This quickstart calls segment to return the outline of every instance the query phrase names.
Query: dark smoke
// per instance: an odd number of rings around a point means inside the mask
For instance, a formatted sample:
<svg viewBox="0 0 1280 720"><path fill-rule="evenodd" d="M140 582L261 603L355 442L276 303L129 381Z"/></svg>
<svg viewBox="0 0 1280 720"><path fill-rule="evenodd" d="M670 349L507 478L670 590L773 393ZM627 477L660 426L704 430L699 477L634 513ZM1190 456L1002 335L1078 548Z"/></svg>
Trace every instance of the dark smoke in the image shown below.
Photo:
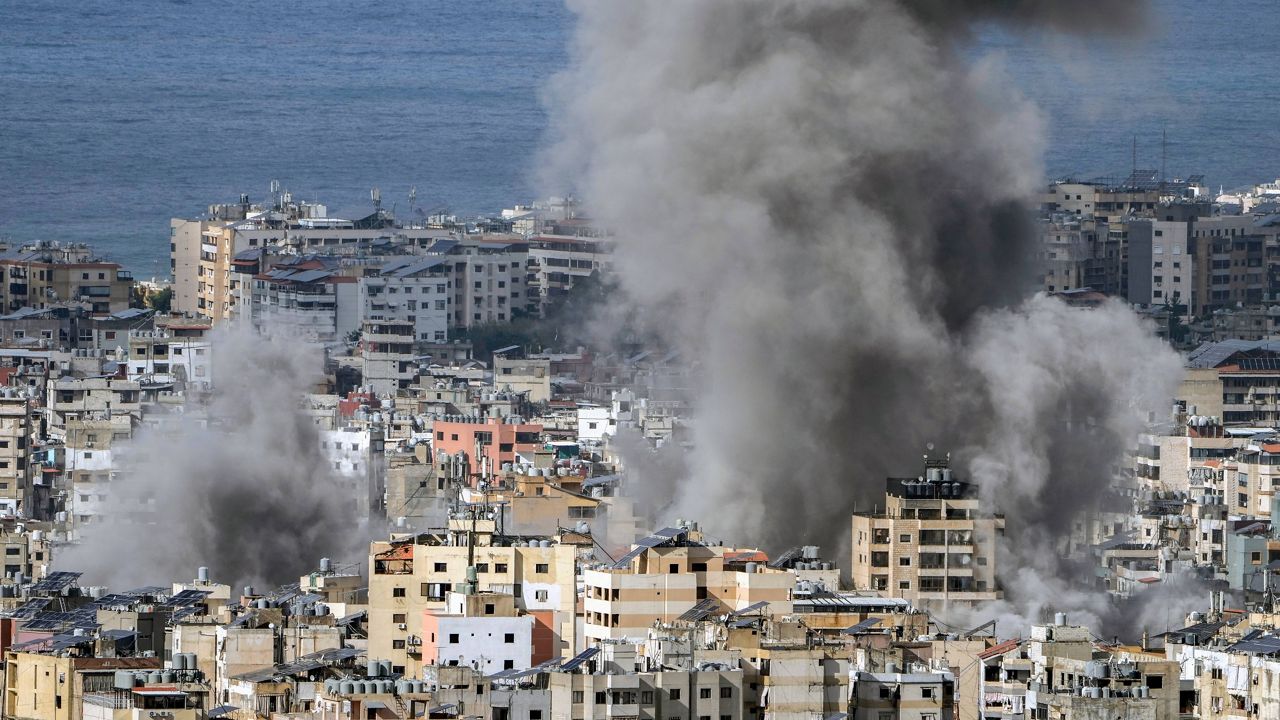
<svg viewBox="0 0 1280 720"><path fill-rule="evenodd" d="M967 62L960 53L976 22L998 21L1024 28L1070 31L1122 31L1143 14L1139 3L762 0L602 3L570 2L579 17L572 68L557 79L551 94L559 138L548 156L549 182L579 184L597 218L617 232L624 301L663 319L666 339L703 361L694 457L668 513L695 518L726 539L776 548L807 542L846 547L849 511L882 497L884 476L916 474L926 442L956 450L957 463L1009 516L1009 532L1053 538L1109 484L1148 407L1164 407L1180 362L1120 303L1085 312L1032 294L1031 198L1042 182L1041 117L990 60ZM1052 577L1058 567L1049 540L1019 547L1017 569Z"/></svg>
<svg viewBox="0 0 1280 720"><path fill-rule="evenodd" d="M319 349L284 339L282 333L260 337L248 331L226 330L214 334L213 372L216 389L205 418L193 408L155 430L144 430L131 445L120 480L110 489L110 503L103 523L87 527L81 544L59 555L58 567L85 570L87 582L106 582L117 589L194 578L197 566L209 566L213 580L233 584L277 585L295 581L316 566L320 557L344 558L357 549L368 536L348 490L343 488L322 453L316 428L298 411L301 397L320 376Z"/></svg>

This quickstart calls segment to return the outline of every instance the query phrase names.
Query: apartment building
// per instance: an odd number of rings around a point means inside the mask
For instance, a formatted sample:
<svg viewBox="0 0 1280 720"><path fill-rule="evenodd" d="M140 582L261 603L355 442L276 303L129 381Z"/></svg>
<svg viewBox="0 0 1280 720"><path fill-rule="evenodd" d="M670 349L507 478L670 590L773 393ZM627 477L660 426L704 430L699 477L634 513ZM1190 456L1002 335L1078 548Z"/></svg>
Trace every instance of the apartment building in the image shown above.
<svg viewBox="0 0 1280 720"><path fill-rule="evenodd" d="M531 309L527 289L528 280L526 267L530 253L522 242L491 238L480 242L464 241L450 248L447 256L452 264L452 329L464 329L479 325L508 322Z"/></svg>
<svg viewBox="0 0 1280 720"><path fill-rule="evenodd" d="M31 469L28 460L31 444L37 433L32 415L32 402L26 395L8 387L0 388L0 514L10 515L29 514L32 509Z"/></svg>
<svg viewBox="0 0 1280 720"><path fill-rule="evenodd" d="M278 265L252 278L251 283L250 317L256 327L274 332L284 332L309 341L325 343L340 341L360 328L359 286L355 277L344 274L330 263L316 259L307 259L286 265Z"/></svg>
<svg viewBox="0 0 1280 720"><path fill-rule="evenodd" d="M468 473L473 479L495 474L505 465L515 463L521 454L531 457L541 446L542 426L522 422L520 417L499 418L474 416L448 416L431 424L434 437L432 446L436 452L455 457L460 453L465 456Z"/></svg>
<svg viewBox="0 0 1280 720"><path fill-rule="evenodd" d="M1188 355L1186 373L1179 388L1176 403L1188 413L1220 418L1224 426L1245 425L1264 428L1280 428L1280 341L1262 341L1227 340L1215 343L1206 343Z"/></svg>
<svg viewBox="0 0 1280 720"><path fill-rule="evenodd" d="M741 610L760 603L766 604L770 612L781 615L791 612L796 579L794 572L768 567L764 553L705 544L695 525L666 528L640 541L612 566L584 570L584 638L594 642L644 638L650 627L659 622L671 623L698 607L703 616Z"/></svg>
<svg viewBox="0 0 1280 720"><path fill-rule="evenodd" d="M365 320L361 326L360 352L363 384L377 395L396 395L398 391L406 389L417 380L418 367L414 354L415 337L415 327L410 321L382 320Z"/></svg>
<svg viewBox="0 0 1280 720"><path fill-rule="evenodd" d="M189 386L206 389L213 384L212 361L212 342L199 336L180 335L164 329L130 331L128 335L128 378L151 387L171 387L182 390Z"/></svg>
<svg viewBox="0 0 1280 720"><path fill-rule="evenodd" d="M1041 196L1041 209L1047 213L1066 213L1083 216L1093 216L1111 222L1123 220L1126 216L1150 214L1162 203L1161 191L1156 188L1135 187L1130 183L1106 183L1067 181L1052 183Z"/></svg>
<svg viewBox="0 0 1280 720"><path fill-rule="evenodd" d="M97 316L126 310L130 305L133 282L132 274L118 264L97 259L86 245L64 245L53 242L43 242L0 255L0 307L9 313L24 307L43 308L69 302L80 304Z"/></svg>
<svg viewBox="0 0 1280 720"><path fill-rule="evenodd" d="M997 575L996 541L1004 532L1004 517L985 510L973 484L955 479L947 461L926 460L926 474L918 478L888 478L883 514L854 514L852 521L852 578L855 588L881 591L927 608L959 604L970 605L1003 598Z"/></svg>
<svg viewBox="0 0 1280 720"><path fill-rule="evenodd" d="M495 354L494 361L493 385L495 390L518 393L525 393L529 402L539 403L549 401L552 395L551 376L551 360L543 358L509 358Z"/></svg>
<svg viewBox="0 0 1280 720"><path fill-rule="evenodd" d="M614 243L610 239L595 237L542 234L531 237L528 243L528 293L530 304L535 303L539 312L544 312L549 304L561 300L578 281L597 271L610 269Z"/></svg>
<svg viewBox="0 0 1280 720"><path fill-rule="evenodd" d="M65 377L47 380L45 417L48 435L56 439L65 439L69 420L128 415L138 419L141 415L141 395L139 382L113 377L88 377L82 378Z"/></svg>
<svg viewBox="0 0 1280 720"><path fill-rule="evenodd" d="M1268 297L1271 276L1269 266L1277 246L1277 236L1280 226L1249 215L1239 216L1220 216L1197 218L1191 226L1191 250L1195 262L1192 315L1202 316L1217 310L1234 308L1238 305L1257 306L1272 299Z"/></svg>
<svg viewBox="0 0 1280 720"><path fill-rule="evenodd" d="M390 260L376 270L360 278L358 282L362 318L367 321L390 321L412 325L415 343L439 343L447 340L452 317L451 310L452 301L450 263L445 257L402 256Z"/></svg>
<svg viewBox="0 0 1280 720"><path fill-rule="evenodd" d="M1189 243L1189 226L1187 222L1139 219L1128 221L1128 302L1146 306L1157 306L1171 304L1191 305L1193 284L1193 257Z"/></svg>
<svg viewBox="0 0 1280 720"><path fill-rule="evenodd" d="M72 535L76 536L87 525L99 521L109 512L110 490L113 471L120 471L121 450L132 436L132 421L128 415L96 415L68 419L65 442L65 460L63 489L67 491L67 498L62 509L67 512Z"/></svg>
<svg viewBox="0 0 1280 720"><path fill-rule="evenodd" d="M550 659L551 642L543 643L544 657L535 657L534 632L534 616L517 611L514 595L502 593L474 593L465 591L449 593L446 600L447 608L442 611L425 611L422 619L421 662L426 665L468 665L489 675L511 670L525 670L533 665ZM546 635L550 640L550 627Z"/></svg>
<svg viewBox="0 0 1280 720"><path fill-rule="evenodd" d="M536 617L541 613L550 613L546 625L552 630L552 654L570 656L577 646L575 619L577 547L550 539L523 539L499 535L494 519L454 517L448 528L371 544L369 579L368 651L370 656L387 659L401 671L415 676L422 665L423 612L447 610L448 593L468 582L468 568L475 568L475 591L508 593L514 596L517 609Z"/></svg>

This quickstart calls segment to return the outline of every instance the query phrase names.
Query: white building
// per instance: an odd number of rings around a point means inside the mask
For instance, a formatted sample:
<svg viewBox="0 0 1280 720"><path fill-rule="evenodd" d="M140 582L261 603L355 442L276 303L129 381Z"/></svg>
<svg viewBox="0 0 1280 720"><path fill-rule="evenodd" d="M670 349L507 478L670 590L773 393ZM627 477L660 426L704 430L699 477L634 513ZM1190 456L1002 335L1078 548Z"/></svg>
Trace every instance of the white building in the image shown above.
<svg viewBox="0 0 1280 720"><path fill-rule="evenodd" d="M404 256L392 259L377 270L375 274L359 279L360 306L363 321L395 321L413 325L415 342L446 342L453 295L451 290L450 261L442 256Z"/></svg>

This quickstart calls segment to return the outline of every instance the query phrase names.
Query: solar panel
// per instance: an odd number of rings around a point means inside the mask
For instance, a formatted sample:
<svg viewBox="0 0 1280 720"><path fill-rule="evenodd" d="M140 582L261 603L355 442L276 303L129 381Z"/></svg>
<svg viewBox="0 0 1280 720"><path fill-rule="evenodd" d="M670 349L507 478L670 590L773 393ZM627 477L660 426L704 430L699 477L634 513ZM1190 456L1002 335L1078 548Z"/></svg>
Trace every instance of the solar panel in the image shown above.
<svg viewBox="0 0 1280 720"><path fill-rule="evenodd" d="M35 593L58 593L74 585L83 573L79 572L55 571L47 576L39 582L32 586L31 591Z"/></svg>
<svg viewBox="0 0 1280 720"><path fill-rule="evenodd" d="M679 616L678 620L696 622L704 619L715 611L719 605L719 601L713 598L708 598L701 601L692 608Z"/></svg>
<svg viewBox="0 0 1280 720"><path fill-rule="evenodd" d="M52 601L48 598L33 598L28 601L10 613L10 616L16 618L30 618L34 616L38 613Z"/></svg>
<svg viewBox="0 0 1280 720"><path fill-rule="evenodd" d="M201 603L213 591L186 589L178 593L167 600L162 605L169 608L185 607Z"/></svg>
<svg viewBox="0 0 1280 720"><path fill-rule="evenodd" d="M793 547L783 553L774 560L768 563L768 567L775 568L783 568L791 561L795 559L801 555L802 551L802 547Z"/></svg>
<svg viewBox="0 0 1280 720"><path fill-rule="evenodd" d="M753 626L761 620L760 618L746 618L738 620L732 624L732 627L740 629Z"/></svg>
<svg viewBox="0 0 1280 720"><path fill-rule="evenodd" d="M688 532L684 529L667 527L637 541L636 546L613 565L614 569L622 569L628 567L633 559L641 555L645 550L659 546L674 539L682 537Z"/></svg>
<svg viewBox="0 0 1280 720"><path fill-rule="evenodd" d="M769 603L766 601L760 601L740 610L737 610L730 613L730 617L737 617L753 613L761 610L767 607Z"/></svg>
<svg viewBox="0 0 1280 720"><path fill-rule="evenodd" d="M572 672L578 669L581 665L594 657L599 653L599 648L588 648L560 666L560 672Z"/></svg>
<svg viewBox="0 0 1280 720"><path fill-rule="evenodd" d="M841 633L852 635L865 632L882 621L878 618L869 618L842 630Z"/></svg>

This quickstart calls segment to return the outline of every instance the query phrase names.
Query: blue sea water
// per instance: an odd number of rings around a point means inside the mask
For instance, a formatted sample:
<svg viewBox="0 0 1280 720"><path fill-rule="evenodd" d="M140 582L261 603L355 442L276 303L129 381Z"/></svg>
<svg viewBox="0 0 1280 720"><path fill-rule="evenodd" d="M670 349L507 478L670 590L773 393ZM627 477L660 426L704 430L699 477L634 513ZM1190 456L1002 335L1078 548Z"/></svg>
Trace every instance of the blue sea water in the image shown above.
<svg viewBox="0 0 1280 720"><path fill-rule="evenodd" d="M261 199L273 178L304 199L318 199L344 215L370 210L369 188L380 186L384 204L405 212L409 187L417 187L418 207L474 214L533 198L532 170L547 118L539 96L546 79L564 65L572 18L560 0L410 0L354 3L347 0L235 0L21 1L0 1L0 236L19 241L46 238L89 242L144 277L168 272L167 218L196 215L210 202L233 200L243 191ZM1138 134L1141 165L1159 165L1161 130L1167 131L1169 174L1200 172L1214 185L1253 182L1280 175L1280 130L1274 118L1280 89L1269 77L1280 64L1280 16L1271 0L1158 0L1153 26L1144 36L1083 43L1029 34L981 32L978 53L995 53L1047 117L1047 174L1092 176L1129 170L1131 138Z"/></svg>

